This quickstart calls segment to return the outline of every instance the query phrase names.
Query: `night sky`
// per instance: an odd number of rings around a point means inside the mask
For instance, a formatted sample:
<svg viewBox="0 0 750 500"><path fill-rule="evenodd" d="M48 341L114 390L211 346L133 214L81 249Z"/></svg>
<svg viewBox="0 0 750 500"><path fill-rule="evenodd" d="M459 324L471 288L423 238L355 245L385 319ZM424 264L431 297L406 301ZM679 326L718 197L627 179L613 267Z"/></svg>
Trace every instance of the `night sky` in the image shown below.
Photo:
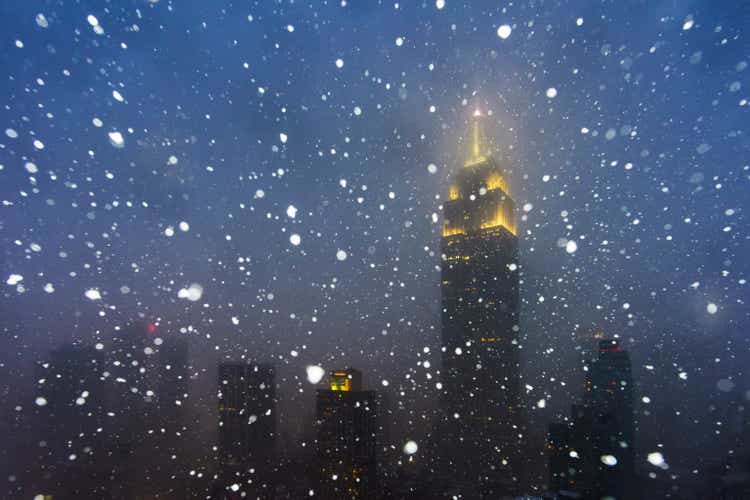
<svg viewBox="0 0 750 500"><path fill-rule="evenodd" d="M737 442L733 427L750 395L748 327L750 141L747 134L750 43L746 37L750 8L745 2L665 1L399 2L353 1L174 2L141 0L106 2L80 1L1 2L0 52L2 103L0 110L0 403L3 419L24 419L34 407L34 367L58 344L108 344L115 330L132 321L156 324L155 336L181 336L190 340L192 411L209 444L215 431L216 363L243 358L274 363L279 369L281 425L296 437L312 415L314 387L305 378L306 365L362 368L366 385L387 392L401 424L394 441L422 435L424 417L436 403L440 345L439 287L441 204L466 152L465 133L474 109L484 112L495 156L507 171L518 210L521 246L523 370L530 409L542 422L565 415L581 393L582 365L594 331L620 337L633 358L639 456L659 449L675 473L685 474L727 454ZM642 456L636 466L649 470Z"/></svg>

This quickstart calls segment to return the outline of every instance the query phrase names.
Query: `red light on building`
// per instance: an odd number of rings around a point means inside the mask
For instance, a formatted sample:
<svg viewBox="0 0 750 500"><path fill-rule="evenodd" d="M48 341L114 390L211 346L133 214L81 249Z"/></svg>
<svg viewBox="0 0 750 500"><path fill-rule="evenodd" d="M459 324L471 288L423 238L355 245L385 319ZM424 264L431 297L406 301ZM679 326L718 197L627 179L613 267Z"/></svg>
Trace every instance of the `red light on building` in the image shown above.
<svg viewBox="0 0 750 500"><path fill-rule="evenodd" d="M152 324L149 324L148 327L148 331L151 333L155 332L156 328L156 325Z"/></svg>
<svg viewBox="0 0 750 500"><path fill-rule="evenodd" d="M617 340L604 340L599 342L599 352L602 353L621 352L624 351Z"/></svg>

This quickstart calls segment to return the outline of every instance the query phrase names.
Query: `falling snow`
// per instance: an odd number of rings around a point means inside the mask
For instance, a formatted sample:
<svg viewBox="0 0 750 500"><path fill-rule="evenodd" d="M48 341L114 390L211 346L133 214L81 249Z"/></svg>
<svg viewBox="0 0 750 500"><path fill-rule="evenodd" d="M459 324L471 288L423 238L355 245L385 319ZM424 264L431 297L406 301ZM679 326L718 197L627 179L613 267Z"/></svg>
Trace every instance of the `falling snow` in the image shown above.
<svg viewBox="0 0 750 500"><path fill-rule="evenodd" d="M274 490L282 498L332 498L309 472L322 449L317 398L331 389L332 372L361 369L363 392L372 391L378 404L357 403L376 416L377 483L392 498L502 497L470 490L479 476L515 470L511 451L482 447L493 439L477 432L446 454L441 441L468 428L482 406L517 389L524 425L510 433L528 464L513 496L597 496L584 488L589 474L627 474L639 494L600 492L610 498L744 498L750 479L748 444L750 286L748 120L747 12L744 2L662 2L656 10L624 2L351 2L145 2L21 2L3 15L4 100L0 142L0 233L3 239L2 405L6 461L0 498L84 497L88 493L110 498L179 496L256 498ZM236 365L262 404L238 410L241 425L273 438L259 448L275 450L274 474L246 462L243 473L225 474L219 435L232 405L219 406L234 387L222 365ZM484 384L499 365L516 367L493 390L487 399ZM461 454L451 474L471 472L447 488L443 460ZM325 480L340 485L364 484L366 473L350 484L349 472L336 469ZM597 383L608 358L629 372L608 372L610 385ZM465 406L446 412L442 405L457 392L466 395ZM508 326L495 328L517 297L519 310ZM496 459L484 469L470 466L488 448ZM603 412L602 385L621 412ZM580 425L591 439L553 442L555 436L575 436ZM455 370L470 372L472 382L456 388ZM453 321L468 335L459 341L447 334ZM456 311L485 311L495 316L465 318ZM595 423L598 410L610 420L605 433ZM271 366L274 376L264 381L261 367ZM510 249L499 260L491 245ZM469 276L458 292L451 281ZM445 306L454 292L461 307ZM469 249L481 233L482 251Z"/></svg>

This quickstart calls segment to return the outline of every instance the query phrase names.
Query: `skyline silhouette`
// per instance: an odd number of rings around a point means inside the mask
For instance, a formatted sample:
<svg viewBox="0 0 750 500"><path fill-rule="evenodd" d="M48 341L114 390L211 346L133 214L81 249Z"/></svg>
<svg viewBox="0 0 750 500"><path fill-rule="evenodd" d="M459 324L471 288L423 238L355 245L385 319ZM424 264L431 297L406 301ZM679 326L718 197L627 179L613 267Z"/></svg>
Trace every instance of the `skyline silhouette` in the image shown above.
<svg viewBox="0 0 750 500"><path fill-rule="evenodd" d="M0 7L3 104L0 108L0 336L0 428L8 443L0 457L4 497L31 487L45 412L45 372L62 355L102 361L111 373L130 373L132 367L110 366L122 351L147 366L174 345L169 364L186 359L181 380L164 370L165 391L134 374L123 388L107 377L104 402L91 395L81 409L106 422L107 400L130 384L163 393L190 432L154 448L179 457L181 474L208 482L214 471L218 431L217 381L222 363L266 363L274 366L279 469L300 476L313 454L316 383L309 382L308 367L361 369L367 387L383 398L384 475L417 485L432 456L435 429L425 424L439 413L445 363L442 288L444 220L451 217L451 184L482 137L477 157L491 157L502 170L502 190L512 196L518 249L518 400L529 420L528 443L541 465L548 424L572 418L600 339L616 339L631 358L636 473L666 491L699 492L705 477L720 478L746 444L748 397L748 197L746 4L740 3L641 1L594 4L581 0L503 4L488 1L366 2L172 2L168 0L102 4L86 0L53 4L5 2ZM117 339L134 324L147 329L144 344L122 346ZM420 448L410 462L402 450L409 440ZM481 111L485 134L472 127L475 110ZM648 460L658 451L669 469ZM97 371L79 376L95 385Z"/></svg>

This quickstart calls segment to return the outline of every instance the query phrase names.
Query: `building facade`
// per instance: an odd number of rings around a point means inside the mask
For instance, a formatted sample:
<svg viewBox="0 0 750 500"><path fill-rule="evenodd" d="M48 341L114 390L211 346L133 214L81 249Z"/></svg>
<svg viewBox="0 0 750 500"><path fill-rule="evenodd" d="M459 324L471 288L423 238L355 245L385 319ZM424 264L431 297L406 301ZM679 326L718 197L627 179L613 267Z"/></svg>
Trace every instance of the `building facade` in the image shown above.
<svg viewBox="0 0 750 500"><path fill-rule="evenodd" d="M44 403L35 412L34 426L38 437L34 444L37 451L35 465L38 472L31 481L35 492L43 492L51 498L79 498L90 495L105 499L114 497L114 493L108 486L110 482L111 465L108 455L110 443L107 433L101 431L108 423L106 399L107 389L103 380L103 374L107 369L103 353L91 346L63 345L53 351L47 362L38 364L35 374L39 384L37 405Z"/></svg>
<svg viewBox="0 0 750 500"><path fill-rule="evenodd" d="M481 124L482 117L476 114L472 123L470 155L455 175L449 191L449 198L444 204L441 277L442 313L442 425L441 475L446 483L447 493L496 498L515 495L522 491L523 460L519 346L519 305L518 244L514 201L511 197L505 172L483 148Z"/></svg>
<svg viewBox="0 0 750 500"><path fill-rule="evenodd" d="M327 500L340 499L378 499L377 468L377 404L375 391L362 390L361 373L354 369L330 371L328 389L318 389L316 400L316 418L317 484L316 497Z"/></svg>
<svg viewBox="0 0 750 500"><path fill-rule="evenodd" d="M571 420L563 423L555 423L550 426L548 445L550 460L550 489L555 493L563 495L576 495L583 498L605 498L628 499L641 497L635 472L634 449L633 380L629 355L616 340L606 339L598 342L598 358L588 365L582 405L573 405Z"/></svg>
<svg viewBox="0 0 750 500"><path fill-rule="evenodd" d="M262 364L228 363L219 365L219 428L218 441L219 463L219 498L272 498L274 494L274 480L276 461L276 389L274 367Z"/></svg>

